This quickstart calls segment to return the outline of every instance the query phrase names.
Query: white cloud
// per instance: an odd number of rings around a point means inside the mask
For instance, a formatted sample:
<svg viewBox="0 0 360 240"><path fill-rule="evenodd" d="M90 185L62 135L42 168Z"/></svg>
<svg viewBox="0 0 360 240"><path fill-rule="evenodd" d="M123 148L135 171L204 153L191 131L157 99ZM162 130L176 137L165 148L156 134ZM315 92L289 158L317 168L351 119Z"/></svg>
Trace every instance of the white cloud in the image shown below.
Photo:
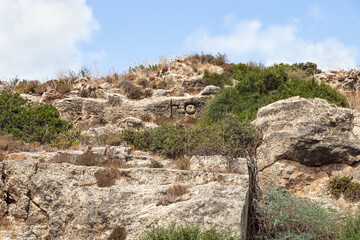
<svg viewBox="0 0 360 240"><path fill-rule="evenodd" d="M22 78L36 78L53 76L56 72L62 69L76 69L81 66L83 54L79 48L79 43L83 41L89 41L94 31L99 28L97 21L93 17L91 9L86 5L86 0L0 0L0 79L12 78L17 75Z"/></svg>
<svg viewBox="0 0 360 240"><path fill-rule="evenodd" d="M245 20L237 23L230 33L222 35L211 35L202 27L186 38L185 50L199 52L201 51L213 53L226 53L232 61L241 61L246 62L251 60L256 61L261 61L268 65L281 62L290 63L311 61L317 63L322 70L335 69L344 69L356 67L356 49L349 48L339 41L334 38L329 38L322 41L317 41L305 40L297 35L297 28L295 24L283 25L271 25L267 27L263 27L262 23L257 20Z"/></svg>

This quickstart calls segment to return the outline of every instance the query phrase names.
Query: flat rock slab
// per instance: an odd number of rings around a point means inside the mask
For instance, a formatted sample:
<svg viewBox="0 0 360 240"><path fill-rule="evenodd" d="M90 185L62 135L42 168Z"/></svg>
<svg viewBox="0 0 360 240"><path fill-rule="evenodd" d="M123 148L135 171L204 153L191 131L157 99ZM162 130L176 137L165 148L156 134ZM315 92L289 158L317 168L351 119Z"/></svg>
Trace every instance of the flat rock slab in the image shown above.
<svg viewBox="0 0 360 240"><path fill-rule="evenodd" d="M119 169L115 179L111 175L106 175L107 168L78 166L65 163L59 163L47 164L24 160L20 161L0 161L0 196L5 215L1 217L9 223L0 228L1 239L52 239L107 239L118 227L125 227L127 232L127 239L134 239L147 228L155 223L166 224L173 222L189 222L224 228L230 227L235 230L239 229L241 221L241 212L245 201L245 197L248 186L248 176L237 174L179 170L138 168L126 169ZM185 194L172 199L167 198L167 192L170 187L175 185L182 185L186 190ZM106 187L99 187L99 181L108 182L113 181L113 185ZM98 179L101 175L105 179Z"/></svg>

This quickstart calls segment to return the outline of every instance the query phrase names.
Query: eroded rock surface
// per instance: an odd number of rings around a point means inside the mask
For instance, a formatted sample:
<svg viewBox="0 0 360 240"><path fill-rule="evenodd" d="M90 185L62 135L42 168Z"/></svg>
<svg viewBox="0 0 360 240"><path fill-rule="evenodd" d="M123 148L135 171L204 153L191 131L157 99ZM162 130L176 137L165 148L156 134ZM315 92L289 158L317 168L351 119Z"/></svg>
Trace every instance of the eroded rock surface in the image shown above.
<svg viewBox="0 0 360 240"><path fill-rule="evenodd" d="M260 109L254 124L264 135L262 144L257 150L257 158L260 171L270 166L279 160L288 160L295 161L310 166L320 166L324 164L339 163L354 164L360 160L360 134L359 130L360 124L360 119L358 113L349 109L333 107L324 100L320 99L306 99L297 97L293 97L286 100L282 100L269 105Z"/></svg>
<svg viewBox="0 0 360 240"><path fill-rule="evenodd" d="M328 206L343 210L355 211L358 204L345 201L343 198L335 199L329 193L329 182L332 177L340 177L347 176L352 177L356 181L360 181L359 174L360 143L359 139L359 113L348 109L335 107L320 99L307 99L294 97L289 99L279 101L264 107L259 110L257 118L253 123L263 134L262 144L257 150L260 183L262 187L276 185L284 187L301 196L311 198L324 203Z"/></svg>
<svg viewBox="0 0 360 240"><path fill-rule="evenodd" d="M107 177L112 175L99 174L99 172L109 171L105 168L97 167L78 166L66 163L41 163L25 160L8 160L0 163L0 181L1 191L0 212L9 224L0 230L1 239L68 239L106 239L119 227L125 227L127 231L127 239L133 239L146 228L157 222L161 224L168 224L174 221L182 222L186 221L225 228L230 227L237 230L240 225L242 208L244 203L248 181L247 175L225 173L168 169L135 168L125 169L120 169L112 186L102 187L99 181L110 181ZM162 201L168 189L174 185L183 185L186 189L186 193L169 202Z"/></svg>
<svg viewBox="0 0 360 240"><path fill-rule="evenodd" d="M350 104L352 108L359 111L360 109L360 69L353 69L350 71L332 71L315 75L315 79L320 83L325 83L331 86L336 89L347 97Z"/></svg>

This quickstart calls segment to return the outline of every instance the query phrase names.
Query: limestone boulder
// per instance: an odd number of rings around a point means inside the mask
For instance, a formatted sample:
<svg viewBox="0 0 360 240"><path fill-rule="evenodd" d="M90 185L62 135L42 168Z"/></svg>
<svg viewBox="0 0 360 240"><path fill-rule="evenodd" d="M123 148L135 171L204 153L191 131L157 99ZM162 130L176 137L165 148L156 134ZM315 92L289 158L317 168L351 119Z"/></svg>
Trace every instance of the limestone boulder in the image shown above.
<svg viewBox="0 0 360 240"><path fill-rule="evenodd" d="M263 134L262 144L257 150L257 160L260 171L280 160L284 160L295 161L308 166L319 166L334 163L356 164L360 159L360 118L358 113L349 109L341 108L331 105L324 100L320 99L306 99L298 97L293 97L288 99L279 101L262 108L258 112L257 118L253 123L258 130Z"/></svg>
<svg viewBox="0 0 360 240"><path fill-rule="evenodd" d="M25 221L12 217L11 213L7 213L3 218L10 223L7 228L0 229L1 236L6 239L12 236L16 239L107 239L120 229L126 229L128 239L136 239L139 234L155 223L168 224L175 221L182 222L199 223L224 229L230 227L235 230L239 228L241 221L241 212L244 204L248 181L248 175L210 172L144 168L118 169L115 175L101 173L114 171L107 168L79 166L63 163L45 164L25 161L7 161L1 162L0 173L5 184L5 188L1 188L1 197L5 194L10 201L2 199L2 208L14 209L12 213L22 218L26 215ZM183 185L186 190L184 195L179 196L171 201L164 201L168 189L174 185Z"/></svg>

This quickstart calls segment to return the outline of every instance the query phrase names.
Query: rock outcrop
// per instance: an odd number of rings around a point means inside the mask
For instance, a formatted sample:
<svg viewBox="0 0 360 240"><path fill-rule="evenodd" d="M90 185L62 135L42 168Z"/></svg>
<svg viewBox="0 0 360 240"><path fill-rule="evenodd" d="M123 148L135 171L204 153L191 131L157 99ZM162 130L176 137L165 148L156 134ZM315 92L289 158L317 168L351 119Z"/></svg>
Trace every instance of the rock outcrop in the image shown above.
<svg viewBox="0 0 360 240"><path fill-rule="evenodd" d="M355 209L357 204L346 203L343 199L336 200L331 197L328 191L328 184L331 177L338 176L350 176L359 182L360 142L360 116L358 112L348 109L335 107L320 99L306 99L298 97L293 97L289 99L279 101L262 108L258 112L257 119L253 122L256 127L263 135L262 144L257 150L257 160L259 168L260 182L262 186L271 185L279 185L287 188L300 195L312 198L320 201L324 201L333 207L338 207L342 209Z"/></svg>
<svg viewBox="0 0 360 240"><path fill-rule="evenodd" d="M360 110L360 69L353 69L350 71L332 71L324 73L316 74L315 79L320 83L324 83L329 85L336 89L347 97L351 107L356 110Z"/></svg>
<svg viewBox="0 0 360 240"><path fill-rule="evenodd" d="M196 171L159 168L141 168L115 169L92 166L83 166L66 163L41 163L28 160L7 160L0 163L0 212L3 225L0 231L0 239L107 239L119 229L126 229L128 239L135 239L141 232L155 223L166 224L173 222L186 222L199 223L224 229L230 227L234 230L238 230L241 222L241 212L244 204L248 181L248 174L238 174L222 172L209 172L201 170ZM176 185L185 188L185 194L178 196L167 196L168 189ZM128 151L124 148L123 155L128 155ZM78 153L70 159L77 159Z"/></svg>

